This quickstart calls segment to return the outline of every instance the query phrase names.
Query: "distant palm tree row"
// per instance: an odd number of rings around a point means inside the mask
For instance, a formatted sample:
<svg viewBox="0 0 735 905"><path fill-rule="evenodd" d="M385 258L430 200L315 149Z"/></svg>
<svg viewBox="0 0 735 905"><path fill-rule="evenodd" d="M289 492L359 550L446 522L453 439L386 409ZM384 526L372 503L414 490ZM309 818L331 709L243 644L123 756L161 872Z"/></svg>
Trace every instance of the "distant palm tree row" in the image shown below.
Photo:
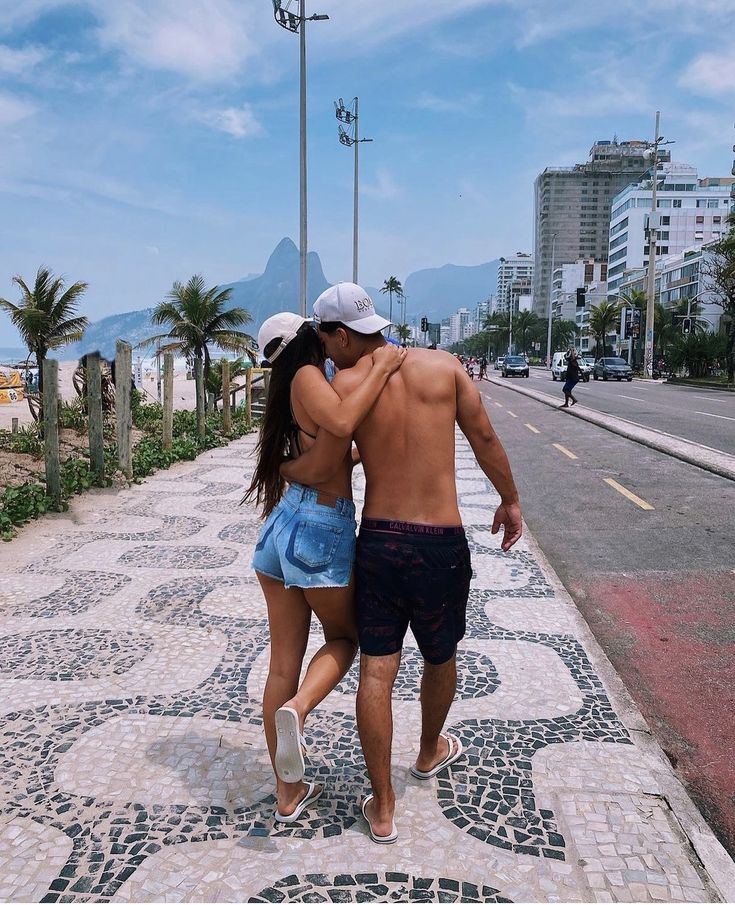
<svg viewBox="0 0 735 905"><path fill-rule="evenodd" d="M242 307L227 307L232 289L221 290L218 286L206 288L202 275L194 275L186 284L176 281L167 296L155 309L152 316L153 323L168 328L166 332L150 337L141 343L141 348L155 345L165 351L172 350L186 357L202 361L205 384L211 383L212 364L210 346L215 345L225 352L252 353L254 341L250 335L239 329L252 321L250 313ZM13 282L20 288L21 298L17 304L0 297L0 310L5 310L28 350L35 358L39 371L39 394L43 393L43 364L49 354L82 339L89 324L88 318L78 313L80 300L88 287L87 282L79 281L66 288L63 278L54 276L48 268L40 267L31 288L21 276L13 276Z"/></svg>

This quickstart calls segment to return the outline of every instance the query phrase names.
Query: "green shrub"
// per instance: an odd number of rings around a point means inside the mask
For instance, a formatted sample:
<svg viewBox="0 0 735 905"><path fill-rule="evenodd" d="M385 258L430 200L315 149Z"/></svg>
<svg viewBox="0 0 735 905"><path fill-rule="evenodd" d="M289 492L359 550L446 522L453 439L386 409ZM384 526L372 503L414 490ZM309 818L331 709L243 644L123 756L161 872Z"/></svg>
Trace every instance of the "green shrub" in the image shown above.
<svg viewBox="0 0 735 905"><path fill-rule="evenodd" d="M0 496L0 537L7 542L15 535L14 527L23 524L47 512L50 507L50 501L46 495L45 488L42 484L29 482L19 486L6 488Z"/></svg>
<svg viewBox="0 0 735 905"><path fill-rule="evenodd" d="M81 399L77 398L71 402L62 402L59 412L59 424L62 429L71 429L81 434L87 430L88 422L88 418Z"/></svg>

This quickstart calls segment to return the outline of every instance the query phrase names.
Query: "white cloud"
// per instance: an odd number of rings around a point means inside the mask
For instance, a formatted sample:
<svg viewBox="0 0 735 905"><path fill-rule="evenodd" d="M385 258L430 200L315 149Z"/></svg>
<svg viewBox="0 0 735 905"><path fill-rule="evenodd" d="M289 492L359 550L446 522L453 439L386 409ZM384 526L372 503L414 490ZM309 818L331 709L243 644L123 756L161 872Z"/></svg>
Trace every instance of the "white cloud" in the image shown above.
<svg viewBox="0 0 735 905"><path fill-rule="evenodd" d="M146 252L151 255L156 257L160 256L160 250L157 246L153 245L149 245L145 247Z"/></svg>
<svg viewBox="0 0 735 905"><path fill-rule="evenodd" d="M226 133L236 138L256 137L265 133L262 125L257 118L250 105L246 104L239 108L230 107L222 109L203 112L195 115L196 119L215 129Z"/></svg>
<svg viewBox="0 0 735 905"><path fill-rule="evenodd" d="M229 79L240 71L245 61L256 50L246 27L249 11L244 4L229 0L164 0L152 4L146 0L116 0L115 4L104 0L87 0L100 21L99 36L103 46L118 50L132 61L150 68L170 71L197 79L212 81Z"/></svg>
<svg viewBox="0 0 735 905"><path fill-rule="evenodd" d="M383 201L387 200L391 200L397 197L401 194L400 188L390 173L385 168L381 168L376 171L375 181L371 183L363 182L360 186L360 193L375 200Z"/></svg>
<svg viewBox="0 0 735 905"><path fill-rule="evenodd" d="M415 103L418 108L440 113L463 113L468 111L477 106L482 101L482 97L479 93L473 92L461 97L453 98L443 98L428 92L424 92L419 97Z"/></svg>
<svg viewBox="0 0 735 905"><path fill-rule="evenodd" d="M702 54L690 64L679 79L679 84L697 94L710 95L719 95L735 93L735 57L730 49L717 52L710 52Z"/></svg>
<svg viewBox="0 0 735 905"><path fill-rule="evenodd" d="M17 49L4 45L0 45L0 73L11 75L22 75L26 73L47 57L47 52L44 48L33 46Z"/></svg>
<svg viewBox="0 0 735 905"><path fill-rule="evenodd" d="M33 105L8 95L0 94L0 127L7 126L11 126L29 117L35 113L36 109Z"/></svg>

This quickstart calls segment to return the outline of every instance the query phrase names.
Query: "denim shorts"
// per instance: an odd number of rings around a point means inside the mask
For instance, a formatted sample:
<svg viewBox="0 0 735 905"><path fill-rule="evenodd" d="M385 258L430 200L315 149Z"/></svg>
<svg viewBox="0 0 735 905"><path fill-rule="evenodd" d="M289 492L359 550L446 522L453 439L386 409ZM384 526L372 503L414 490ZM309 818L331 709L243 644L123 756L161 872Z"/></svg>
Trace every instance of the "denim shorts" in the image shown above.
<svg viewBox="0 0 735 905"><path fill-rule="evenodd" d="M355 507L353 501L336 497L333 506L317 503L317 490L293 483L261 527L251 567L257 572L283 582L286 588L346 587L349 583L355 555L356 535Z"/></svg>

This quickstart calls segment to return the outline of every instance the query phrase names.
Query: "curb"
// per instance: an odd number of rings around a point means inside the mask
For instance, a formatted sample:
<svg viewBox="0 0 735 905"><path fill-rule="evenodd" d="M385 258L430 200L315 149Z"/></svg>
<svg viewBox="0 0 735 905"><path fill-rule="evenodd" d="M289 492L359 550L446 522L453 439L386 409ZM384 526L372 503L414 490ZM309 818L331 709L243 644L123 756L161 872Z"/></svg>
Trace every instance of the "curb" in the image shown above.
<svg viewBox="0 0 735 905"><path fill-rule="evenodd" d="M584 420L645 446L656 450L730 480L735 481L735 457L722 452L652 428L646 428L622 418L598 412L580 405L563 410L565 414ZM518 386L494 377L487 376L488 382L507 388L561 411L559 400L543 392Z"/></svg>

